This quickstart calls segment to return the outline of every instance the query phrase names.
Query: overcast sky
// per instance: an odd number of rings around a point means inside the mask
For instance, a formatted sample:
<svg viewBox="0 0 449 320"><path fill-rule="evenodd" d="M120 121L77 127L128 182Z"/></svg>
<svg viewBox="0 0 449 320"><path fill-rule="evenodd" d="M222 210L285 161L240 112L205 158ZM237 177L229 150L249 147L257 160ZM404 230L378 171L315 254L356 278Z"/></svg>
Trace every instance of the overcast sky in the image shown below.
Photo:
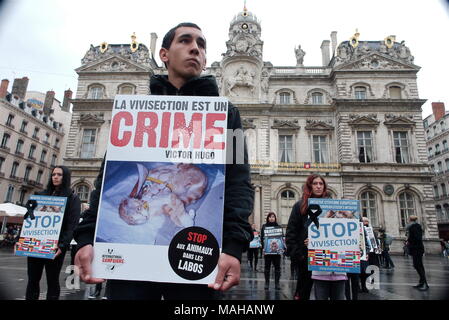
<svg viewBox="0 0 449 320"><path fill-rule="evenodd" d="M156 52L159 50L162 38L168 29L180 22L189 21L197 23L203 30L208 42L208 67L212 62L221 60L221 54L225 52L230 22L243 8L244 0L167 0L163 1L121 0L79 0L75 1L45 0L6 0L0 12L0 79L10 79L10 90L14 78L26 76L30 78L28 89L44 92L53 89L58 99L62 101L63 91L69 88L76 93L77 75L74 70L81 65L81 60L92 43L95 47L104 41L113 44L130 43L132 32L136 33L138 41L150 47L150 33L155 32L158 36ZM431 114L431 101L443 101L449 111L449 94L447 78L449 74L448 58L449 48L449 10L446 0L344 0L340 1L328 0L301 1L297 0L247 0L247 8L259 18L262 27L263 59L277 66L294 66L296 62L294 49L299 43L306 54L304 61L305 66L321 66L321 55L320 46L323 40L330 40L330 32L337 31L338 42L348 40L358 27L361 41L383 40L386 36L396 35L396 42L405 41L415 58L414 63L422 68L417 75L420 98L428 100L423 108L423 118Z"/></svg>

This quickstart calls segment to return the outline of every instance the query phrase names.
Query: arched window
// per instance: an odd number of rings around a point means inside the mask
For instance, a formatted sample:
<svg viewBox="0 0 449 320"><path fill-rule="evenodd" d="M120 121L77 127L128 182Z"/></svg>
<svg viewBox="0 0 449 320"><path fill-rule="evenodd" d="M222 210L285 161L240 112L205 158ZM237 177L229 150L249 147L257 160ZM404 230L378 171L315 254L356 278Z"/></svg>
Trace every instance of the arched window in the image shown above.
<svg viewBox="0 0 449 320"><path fill-rule="evenodd" d="M355 99L366 99L367 95L366 94L366 88L361 86L356 86L354 90L355 95Z"/></svg>
<svg viewBox="0 0 449 320"><path fill-rule="evenodd" d="M390 88L389 86L389 90L390 98L393 99L401 99L401 88L398 86L391 86Z"/></svg>
<svg viewBox="0 0 449 320"><path fill-rule="evenodd" d="M378 226L377 208L376 195L374 192L367 191L362 193L360 197L361 203L362 217L366 217L370 220L371 224L374 228Z"/></svg>
<svg viewBox="0 0 449 320"><path fill-rule="evenodd" d="M81 202L87 202L89 198L89 188L87 185L83 184L80 184L75 187L75 191L79 198Z"/></svg>
<svg viewBox="0 0 449 320"><path fill-rule="evenodd" d="M281 92L279 95L280 100L280 104L290 104L291 102L291 94L287 92Z"/></svg>
<svg viewBox="0 0 449 320"><path fill-rule="evenodd" d="M405 228L407 226L408 220L411 215L416 215L416 213L415 200L413 194L410 192L406 191L399 194L399 201L400 217L401 227Z"/></svg>
<svg viewBox="0 0 449 320"><path fill-rule="evenodd" d="M319 92L316 92L312 93L312 104L317 105L319 105L323 104L323 94Z"/></svg>
<svg viewBox="0 0 449 320"><path fill-rule="evenodd" d="M118 91L119 94L123 94L130 95L135 94L135 86L134 86L130 84L124 84L119 86Z"/></svg>
<svg viewBox="0 0 449 320"><path fill-rule="evenodd" d="M89 98L92 99L102 99L104 94L104 87L103 87L99 85L93 85L89 87Z"/></svg>
<svg viewBox="0 0 449 320"><path fill-rule="evenodd" d="M280 207L280 211L281 223L285 225L289 222L288 221L292 208L296 201L295 194L295 192L291 190L285 190L281 192Z"/></svg>

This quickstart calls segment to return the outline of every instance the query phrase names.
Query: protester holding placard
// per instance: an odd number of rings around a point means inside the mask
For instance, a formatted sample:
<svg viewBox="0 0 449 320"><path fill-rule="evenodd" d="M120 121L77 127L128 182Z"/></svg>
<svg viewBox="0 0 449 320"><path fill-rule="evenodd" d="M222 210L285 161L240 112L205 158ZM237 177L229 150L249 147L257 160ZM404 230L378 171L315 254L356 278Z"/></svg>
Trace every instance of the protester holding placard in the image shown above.
<svg viewBox="0 0 449 320"><path fill-rule="evenodd" d="M241 154L236 155L236 145L233 149L227 150L231 156L231 162L226 164L223 221L223 233L222 250L218 262L218 272L214 282L207 285L198 284L160 283L147 281L114 280L108 281L108 299L115 299L186 299L211 299L215 297L214 291L224 291L239 283L240 277L240 265L242 252L246 251L253 236L248 218L252 211L254 194L250 181L250 174L245 144L242 149ZM172 29L165 35L158 55L167 68L168 75L156 75L151 78L150 89L152 95L185 96L220 96L215 79L211 76L200 77L202 71L206 65L206 40L201 30L195 23L181 23ZM100 193L102 188L103 171L105 162L104 160L90 201L90 208L86 213L85 218L74 234L80 248L76 256L76 265L80 267L81 279L88 283L100 283L103 279L92 278L92 261L94 254L93 247ZM242 129L239 111L236 107L229 103L227 113L227 129L236 130ZM243 159L239 163L236 159Z"/></svg>
<svg viewBox="0 0 449 320"><path fill-rule="evenodd" d="M251 268L252 270L254 265L254 271L257 271L257 267L259 254L259 251L261 247L261 243L260 232L256 230L256 225L252 224L254 239L250 242L248 250L248 260Z"/></svg>
<svg viewBox="0 0 449 320"><path fill-rule="evenodd" d="M269 290L270 276L270 272L271 266L273 263L275 270L275 289L280 291L281 266L280 268L281 257L283 253L283 234L282 227L278 226L276 215L274 212L269 212L266 218L266 223L262 227L261 231L262 249L264 254L265 266L264 272L265 278L265 290Z"/></svg>
<svg viewBox="0 0 449 320"><path fill-rule="evenodd" d="M297 285L295 295L295 299L300 300L309 300L311 290L313 285L312 272L308 270L308 252L307 248L308 242L308 227L312 222L310 216L313 215L308 205L309 198L328 198L326 181L320 175L312 174L307 179L303 187L303 194L301 200L293 206L287 227L286 236L286 242L288 253L292 259L296 259L299 268Z"/></svg>
<svg viewBox="0 0 449 320"><path fill-rule="evenodd" d="M73 231L79 221L80 211L80 200L70 187L71 183L71 173L67 167L63 166L58 166L53 169L47 185L46 189L38 194L52 196L67 197L67 202L65 207L61 230L58 242L58 249L55 258L52 260L43 258L27 257L28 277L28 282L26 292L26 300L39 300L40 288L39 284L41 279L44 267L46 271L47 285L47 300L58 300L60 293L59 275L63 264L66 251L70 248L70 243L73 237Z"/></svg>

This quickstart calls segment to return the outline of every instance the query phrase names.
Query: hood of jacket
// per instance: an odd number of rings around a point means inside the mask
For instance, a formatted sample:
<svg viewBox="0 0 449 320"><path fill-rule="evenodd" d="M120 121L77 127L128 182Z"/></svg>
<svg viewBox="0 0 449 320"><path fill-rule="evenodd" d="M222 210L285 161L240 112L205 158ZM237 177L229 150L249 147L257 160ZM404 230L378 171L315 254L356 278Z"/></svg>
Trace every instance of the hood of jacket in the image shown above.
<svg viewBox="0 0 449 320"><path fill-rule="evenodd" d="M189 80L179 89L173 86L169 81L167 75L153 75L150 80L150 90L152 95L174 95L197 96L219 96L219 92L217 84L214 76L208 75L210 76L196 77L192 78Z"/></svg>

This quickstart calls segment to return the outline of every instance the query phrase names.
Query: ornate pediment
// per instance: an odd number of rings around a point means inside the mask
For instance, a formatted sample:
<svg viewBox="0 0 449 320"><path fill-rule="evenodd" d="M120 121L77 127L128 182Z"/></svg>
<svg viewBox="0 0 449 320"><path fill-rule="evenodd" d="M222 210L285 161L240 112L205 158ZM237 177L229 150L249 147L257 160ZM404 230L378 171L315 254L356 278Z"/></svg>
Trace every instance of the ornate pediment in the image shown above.
<svg viewBox="0 0 449 320"><path fill-rule="evenodd" d="M370 114L364 115L350 114L349 117L350 121L347 123L351 126L357 127L361 127L378 126L380 122L377 118L377 114Z"/></svg>
<svg viewBox="0 0 449 320"><path fill-rule="evenodd" d="M334 130L334 127L330 121L328 122L327 122L320 120L316 120L308 119L307 121L306 119L306 124L305 129L308 130L321 130L330 131Z"/></svg>
<svg viewBox="0 0 449 320"><path fill-rule="evenodd" d="M413 115L403 115L385 114L385 119L384 123L387 127L400 128L410 128L415 126L416 124L413 120Z"/></svg>
<svg viewBox="0 0 449 320"><path fill-rule="evenodd" d="M379 53L372 53L356 60L350 61L346 61L334 69L337 70L398 70L418 70L418 68L411 66L413 65L407 64Z"/></svg>
<svg viewBox="0 0 449 320"><path fill-rule="evenodd" d="M286 120L279 120L275 119L272 126L271 127L272 129L285 130L299 130L300 128L300 126L298 124L298 120L292 120L294 121Z"/></svg>
<svg viewBox="0 0 449 320"><path fill-rule="evenodd" d="M147 66L141 65L135 62L128 60L117 55L113 55L101 60L95 61L91 63L83 66L75 70L79 73L82 72L149 72L150 68Z"/></svg>
<svg viewBox="0 0 449 320"><path fill-rule="evenodd" d="M100 126L105 122L102 116L95 114L88 113L86 114L81 114L80 117L79 122L80 126Z"/></svg>
<svg viewBox="0 0 449 320"><path fill-rule="evenodd" d="M254 123L254 119L242 118L242 127L244 130L249 129L255 129L256 127L256 125Z"/></svg>

